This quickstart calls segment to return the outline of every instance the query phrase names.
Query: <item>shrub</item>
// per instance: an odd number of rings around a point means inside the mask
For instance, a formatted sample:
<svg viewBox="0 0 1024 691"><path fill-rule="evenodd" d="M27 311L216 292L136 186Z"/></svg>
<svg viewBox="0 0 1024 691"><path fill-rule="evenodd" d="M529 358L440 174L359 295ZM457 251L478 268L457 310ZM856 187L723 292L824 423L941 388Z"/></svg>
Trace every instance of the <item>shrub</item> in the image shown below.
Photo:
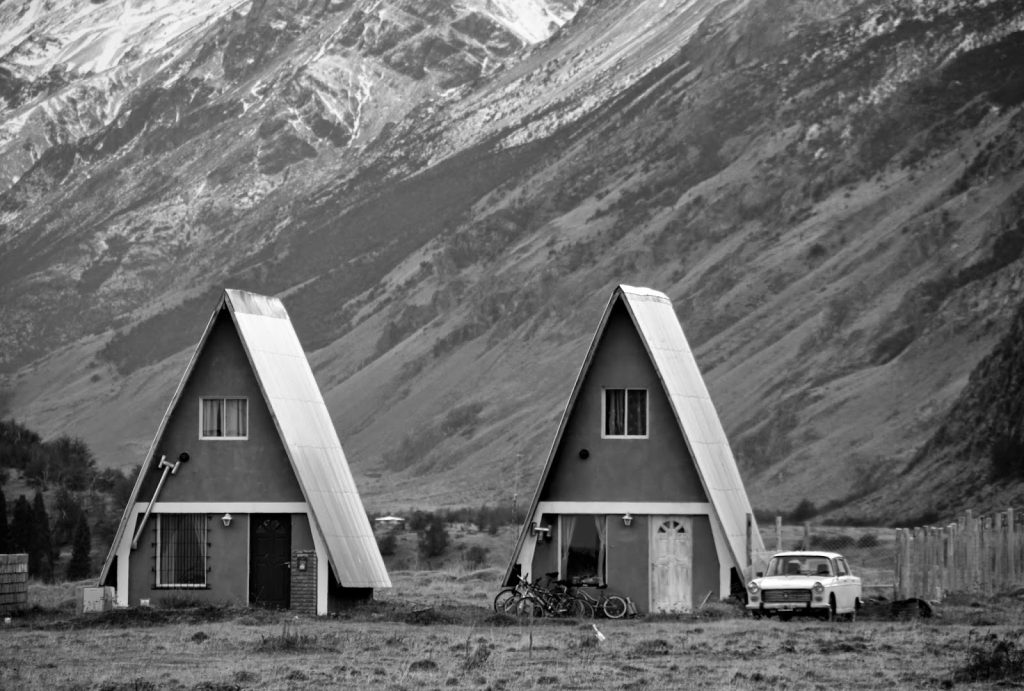
<svg viewBox="0 0 1024 691"><path fill-rule="evenodd" d="M857 540L856 546L860 548L873 548L879 546L879 541L876 535L872 533L866 533Z"/></svg>
<svg viewBox="0 0 1024 691"><path fill-rule="evenodd" d="M818 511L814 503L805 498L797 506L793 511L789 513L787 517L790 522L800 523L804 522L817 515Z"/></svg>
<svg viewBox="0 0 1024 691"><path fill-rule="evenodd" d="M391 556L395 554L397 550L397 537L394 530L389 530L389 531L377 537L377 542L378 548L382 556Z"/></svg>
<svg viewBox="0 0 1024 691"><path fill-rule="evenodd" d="M992 681L1001 680L1011 682L1024 681L1024 652L1017 647L1017 641L1007 638L1001 638L994 634L989 634L968 649L968 662L954 672L954 680L964 682Z"/></svg>
<svg viewBox="0 0 1024 691"><path fill-rule="evenodd" d="M428 559L434 557L439 556L444 553L448 545L448 535L445 524L441 517L433 514L426 523L422 530L419 531L419 551L421 556Z"/></svg>
<svg viewBox="0 0 1024 691"><path fill-rule="evenodd" d="M480 567L486 565L489 552L488 549L480 545L473 545L467 549L465 557L469 566L474 567Z"/></svg>

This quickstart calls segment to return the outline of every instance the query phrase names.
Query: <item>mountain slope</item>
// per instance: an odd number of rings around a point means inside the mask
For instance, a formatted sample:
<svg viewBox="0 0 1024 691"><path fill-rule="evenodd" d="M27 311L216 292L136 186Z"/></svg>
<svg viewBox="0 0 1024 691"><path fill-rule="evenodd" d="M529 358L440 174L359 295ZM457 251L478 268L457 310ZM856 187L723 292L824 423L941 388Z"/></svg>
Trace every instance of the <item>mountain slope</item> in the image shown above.
<svg viewBox="0 0 1024 691"><path fill-rule="evenodd" d="M805 497L850 515L894 515L886 488L916 457L960 394L971 371L1006 333L1019 302L1022 165L1024 9L1009 1L966 5L932 2L785 3L774 0L668 3L619 2L535 4L528 22L494 10L515 5L379 3L240 5L213 16L121 81L124 90L88 102L74 128L29 127L25 113L122 68L53 83L53 67L31 73L5 56L5 127L4 163L17 179L0 198L0 307L8 412L45 431L78 431L112 464L137 462L217 292L225 285L281 294L294 318L369 503L466 504L530 491L608 290L618 281L657 287L673 298L740 461L756 507L788 509ZM899 511L925 510L908 500Z"/></svg>

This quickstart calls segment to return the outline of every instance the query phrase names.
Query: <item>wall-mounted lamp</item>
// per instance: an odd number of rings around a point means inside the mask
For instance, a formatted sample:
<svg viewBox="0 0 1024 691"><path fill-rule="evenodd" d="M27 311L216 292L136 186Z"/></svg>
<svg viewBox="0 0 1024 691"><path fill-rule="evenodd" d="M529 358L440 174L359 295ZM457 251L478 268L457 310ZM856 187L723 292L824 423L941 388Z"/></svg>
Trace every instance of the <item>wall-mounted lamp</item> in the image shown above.
<svg viewBox="0 0 1024 691"><path fill-rule="evenodd" d="M297 567L298 571L306 571L308 566L308 562L307 557L301 556L297 558Z"/></svg>
<svg viewBox="0 0 1024 691"><path fill-rule="evenodd" d="M229 527L233 519L230 513L225 513L221 519L224 527Z"/></svg>
<svg viewBox="0 0 1024 691"><path fill-rule="evenodd" d="M585 448L579 449L578 455L581 460L586 460L589 458L590 454L589 450Z"/></svg>
<svg viewBox="0 0 1024 691"><path fill-rule="evenodd" d="M531 528L533 535L540 539L550 539L551 533L551 528L548 526L540 526L535 522L531 523Z"/></svg>
<svg viewBox="0 0 1024 691"><path fill-rule="evenodd" d="M633 520L633 516L628 512L622 516L622 520L625 527L629 527Z"/></svg>

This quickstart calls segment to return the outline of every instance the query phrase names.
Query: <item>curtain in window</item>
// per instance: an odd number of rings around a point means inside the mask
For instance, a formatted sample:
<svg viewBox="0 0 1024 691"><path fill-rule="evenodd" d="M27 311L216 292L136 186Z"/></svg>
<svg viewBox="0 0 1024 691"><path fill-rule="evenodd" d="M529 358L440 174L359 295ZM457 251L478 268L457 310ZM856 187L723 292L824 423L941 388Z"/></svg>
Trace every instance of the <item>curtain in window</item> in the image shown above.
<svg viewBox="0 0 1024 691"><path fill-rule="evenodd" d="M634 436L644 436L647 432L647 409L646 390L640 389L628 390L628 402L627 421L628 427L626 434Z"/></svg>
<svg viewBox="0 0 1024 691"><path fill-rule="evenodd" d="M560 538L560 554L559 571L560 577L565 577L567 573L569 551L573 536L575 531L577 516L571 515L561 515L559 524L561 533Z"/></svg>
<svg viewBox="0 0 1024 691"><path fill-rule="evenodd" d="M626 392L624 389L607 389L605 392L605 434L611 436L620 436L625 434Z"/></svg>
<svg viewBox="0 0 1024 691"><path fill-rule="evenodd" d="M242 437L247 435L246 424L247 410L246 399L227 399L224 401L225 407L225 415L224 436L229 437Z"/></svg>
<svg viewBox="0 0 1024 691"><path fill-rule="evenodd" d="M597 564L597 576L601 584L606 583L606 574L605 570L607 547L607 516L603 515L595 515L594 520L599 542L599 546Z"/></svg>
<svg viewBox="0 0 1024 691"><path fill-rule="evenodd" d="M222 418L223 408L222 409L223 399L202 399L202 436L207 437L212 437L223 436L223 431L224 427Z"/></svg>

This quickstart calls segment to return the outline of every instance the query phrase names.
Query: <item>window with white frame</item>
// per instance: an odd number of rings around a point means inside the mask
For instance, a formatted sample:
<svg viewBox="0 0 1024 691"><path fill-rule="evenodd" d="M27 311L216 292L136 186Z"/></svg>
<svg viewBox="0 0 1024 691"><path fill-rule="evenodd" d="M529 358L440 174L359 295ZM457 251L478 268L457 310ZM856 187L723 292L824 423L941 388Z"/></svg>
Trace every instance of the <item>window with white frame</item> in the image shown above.
<svg viewBox="0 0 1024 691"><path fill-rule="evenodd" d="M210 397L200 398L201 402L200 439L247 439L248 433L248 402L246 398Z"/></svg>
<svg viewBox="0 0 1024 691"><path fill-rule="evenodd" d="M160 588L203 588L207 586L208 539L209 517L204 514L156 514L156 586Z"/></svg>
<svg viewBox="0 0 1024 691"><path fill-rule="evenodd" d="M643 438L648 436L648 406L646 389L615 389L610 388L604 389L603 410L603 420L602 437L636 437Z"/></svg>

